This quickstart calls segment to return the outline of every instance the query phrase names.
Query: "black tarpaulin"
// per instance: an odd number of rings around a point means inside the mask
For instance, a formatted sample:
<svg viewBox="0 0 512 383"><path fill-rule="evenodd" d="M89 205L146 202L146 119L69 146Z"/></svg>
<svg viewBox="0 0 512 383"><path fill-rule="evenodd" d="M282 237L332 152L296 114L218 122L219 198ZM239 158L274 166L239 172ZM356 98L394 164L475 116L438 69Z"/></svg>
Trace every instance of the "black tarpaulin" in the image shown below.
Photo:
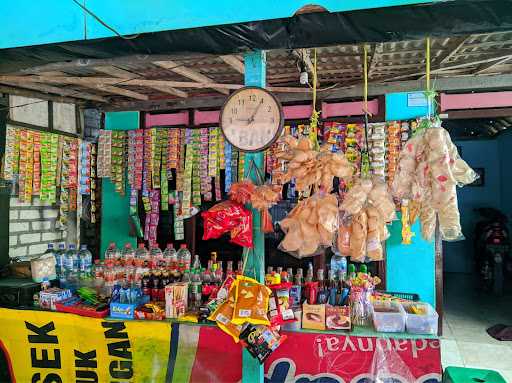
<svg viewBox="0 0 512 383"><path fill-rule="evenodd" d="M512 0L449 0L432 4L385 8L339 13L312 13L281 19L143 34L132 40L126 40L118 37L85 41L71 42L0 50L0 73L8 73L46 64L87 58L102 59L125 56L188 53L228 54L260 49L286 49L314 47L345 44L398 41L424 38L426 36L441 37L512 30Z"/></svg>

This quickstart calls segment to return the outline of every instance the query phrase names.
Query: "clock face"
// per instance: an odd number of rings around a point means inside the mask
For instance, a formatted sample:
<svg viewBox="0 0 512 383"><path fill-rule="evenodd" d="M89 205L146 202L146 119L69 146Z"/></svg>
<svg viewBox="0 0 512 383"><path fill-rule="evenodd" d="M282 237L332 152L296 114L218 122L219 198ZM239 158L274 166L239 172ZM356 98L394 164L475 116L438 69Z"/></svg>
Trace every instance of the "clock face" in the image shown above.
<svg viewBox="0 0 512 383"><path fill-rule="evenodd" d="M228 142L240 150L247 152L261 151L269 147L280 135L282 131L284 121L282 109L281 105L274 95L262 88L254 87L247 87L236 91L231 95L225 103L221 112L220 124L224 135Z"/></svg>

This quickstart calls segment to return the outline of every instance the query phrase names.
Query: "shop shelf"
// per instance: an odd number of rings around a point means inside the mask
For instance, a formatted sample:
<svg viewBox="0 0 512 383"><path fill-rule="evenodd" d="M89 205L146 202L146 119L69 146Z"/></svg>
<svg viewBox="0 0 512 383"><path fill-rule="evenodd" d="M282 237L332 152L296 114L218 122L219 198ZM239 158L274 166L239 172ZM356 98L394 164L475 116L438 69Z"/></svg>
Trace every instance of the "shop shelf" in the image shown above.
<svg viewBox="0 0 512 383"><path fill-rule="evenodd" d="M405 326L406 318L404 309L399 303L392 301L377 301L372 303L371 307L371 311L374 327L379 332L386 332L399 333L405 331Z"/></svg>
<svg viewBox="0 0 512 383"><path fill-rule="evenodd" d="M438 313L434 310L430 304L421 302L416 303L402 303L403 308L406 313L406 330L408 333L419 334L436 334L438 330ZM426 311L425 315L414 314L410 312L409 308L414 305L420 306Z"/></svg>

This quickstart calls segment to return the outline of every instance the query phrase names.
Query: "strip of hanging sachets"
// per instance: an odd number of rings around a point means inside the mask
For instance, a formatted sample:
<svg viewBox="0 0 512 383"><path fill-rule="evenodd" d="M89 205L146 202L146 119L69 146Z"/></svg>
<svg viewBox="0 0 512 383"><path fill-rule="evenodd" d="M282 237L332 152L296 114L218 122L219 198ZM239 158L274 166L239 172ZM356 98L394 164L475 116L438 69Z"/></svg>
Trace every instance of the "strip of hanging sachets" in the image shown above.
<svg viewBox="0 0 512 383"><path fill-rule="evenodd" d="M240 151L239 150L238 169L238 180L239 182L243 181L245 177L244 174L245 157L245 153Z"/></svg>
<svg viewBox="0 0 512 383"><path fill-rule="evenodd" d="M41 159L40 155L41 145L41 132L33 132L33 188L32 195L40 195L41 187Z"/></svg>
<svg viewBox="0 0 512 383"><path fill-rule="evenodd" d="M33 167L34 153L34 145L33 143L34 135L32 131L27 131L26 151L25 154L26 158L25 165L25 177L24 190L23 194L24 194L23 200L30 203L32 199L33 189L34 171Z"/></svg>
<svg viewBox="0 0 512 383"><path fill-rule="evenodd" d="M172 179L172 169L176 170L178 166L180 145L180 129L172 128L168 130L168 148L167 163L168 175L169 179Z"/></svg>
<svg viewBox="0 0 512 383"><path fill-rule="evenodd" d="M208 128L201 128L200 133L200 142L201 140L200 149L200 169L201 189L201 193L205 201L212 201L212 196L211 179L208 173L209 152L208 148L209 142L209 133Z"/></svg>
<svg viewBox="0 0 512 383"><path fill-rule="evenodd" d="M4 179L7 180L14 181L16 176L18 173L19 151L19 130L11 126L7 126L6 131L6 140L4 160Z"/></svg>
<svg viewBox="0 0 512 383"><path fill-rule="evenodd" d="M69 197L68 181L69 173L70 151L71 150L70 139L66 137L59 137L62 144L62 153L60 165L60 194L59 207L58 228L63 230L67 229L69 206Z"/></svg>
<svg viewBox="0 0 512 383"><path fill-rule="evenodd" d="M111 160L112 138L112 131L106 130L100 130L98 139L97 168L97 177L102 178L107 178L111 177Z"/></svg>
<svg viewBox="0 0 512 383"><path fill-rule="evenodd" d="M226 141L225 144L224 148L225 168L225 192L228 193L230 189L232 181L232 166L231 162L232 158L232 147L230 143Z"/></svg>
<svg viewBox="0 0 512 383"><path fill-rule="evenodd" d="M77 200L78 178L78 140L73 138L69 140L70 149L69 156L68 188L69 190L69 211L77 211Z"/></svg>
<svg viewBox="0 0 512 383"><path fill-rule="evenodd" d="M179 143L178 160L176 172L177 173L176 180L176 189L178 192L182 192L184 187L184 175L185 167L186 145L186 130L181 130L180 128L179 133Z"/></svg>
<svg viewBox="0 0 512 383"><path fill-rule="evenodd" d="M216 167L215 186L215 197L216 201L220 201L222 198L220 179L221 178L220 171L220 142L222 134L217 134L217 139L216 150L217 154Z"/></svg>
<svg viewBox="0 0 512 383"><path fill-rule="evenodd" d="M160 195L161 211L168 211L169 201L168 176L167 162L168 150L168 134L166 129L160 129L159 134L159 141L161 149L161 164Z"/></svg>
<svg viewBox="0 0 512 383"><path fill-rule="evenodd" d="M25 130L21 130L20 133L19 168L19 177L18 184L19 192L18 197L21 202L24 201L25 195L25 184L26 172L27 146L28 132Z"/></svg>
<svg viewBox="0 0 512 383"><path fill-rule="evenodd" d="M156 128L152 128L152 155L153 153L152 160L152 183L153 189L160 189L160 179L161 175L160 171L161 163L161 147L159 139L160 135L160 129Z"/></svg>
<svg viewBox="0 0 512 383"><path fill-rule="evenodd" d="M185 131L187 144L186 148L185 164L184 177L182 205L182 215L188 215L189 210L192 205L192 180L193 168L194 152L192 138L192 132L189 128Z"/></svg>
<svg viewBox="0 0 512 383"><path fill-rule="evenodd" d="M195 206L201 206L201 188L200 165L200 131L197 129L193 129L193 143L192 141L193 148L193 165L192 188L192 204Z"/></svg>

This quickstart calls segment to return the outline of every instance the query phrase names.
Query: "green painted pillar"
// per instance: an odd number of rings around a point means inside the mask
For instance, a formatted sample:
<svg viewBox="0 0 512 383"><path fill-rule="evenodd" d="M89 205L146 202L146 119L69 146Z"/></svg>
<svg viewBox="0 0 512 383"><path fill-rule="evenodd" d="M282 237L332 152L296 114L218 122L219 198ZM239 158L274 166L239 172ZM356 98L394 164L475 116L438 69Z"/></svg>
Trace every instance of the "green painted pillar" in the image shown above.
<svg viewBox="0 0 512 383"><path fill-rule="evenodd" d="M123 196L116 192L114 185L109 178L102 178L102 185L101 214L101 237L100 256L102 257L110 242L114 242L120 247L127 243L131 243L135 248L136 244L136 237L129 237L130 228L129 219L129 189L126 178L126 194ZM110 112L105 114L105 130L131 130L139 128L139 112Z"/></svg>
<svg viewBox="0 0 512 383"><path fill-rule="evenodd" d="M245 269L247 274L260 282L264 282L264 263L265 257L264 234L260 231L261 223L261 214L256 210L252 208L253 220L253 229L254 251L250 253ZM245 85L264 87L266 86L266 55L264 51L257 51L245 54L244 58L245 66ZM243 350L242 383L263 383L264 379L264 375L263 366L245 350ZM251 159L263 174L264 168L264 152L258 152L256 153L246 153L244 167L245 176L249 178L256 183L258 178L254 170L248 175L249 166Z"/></svg>

